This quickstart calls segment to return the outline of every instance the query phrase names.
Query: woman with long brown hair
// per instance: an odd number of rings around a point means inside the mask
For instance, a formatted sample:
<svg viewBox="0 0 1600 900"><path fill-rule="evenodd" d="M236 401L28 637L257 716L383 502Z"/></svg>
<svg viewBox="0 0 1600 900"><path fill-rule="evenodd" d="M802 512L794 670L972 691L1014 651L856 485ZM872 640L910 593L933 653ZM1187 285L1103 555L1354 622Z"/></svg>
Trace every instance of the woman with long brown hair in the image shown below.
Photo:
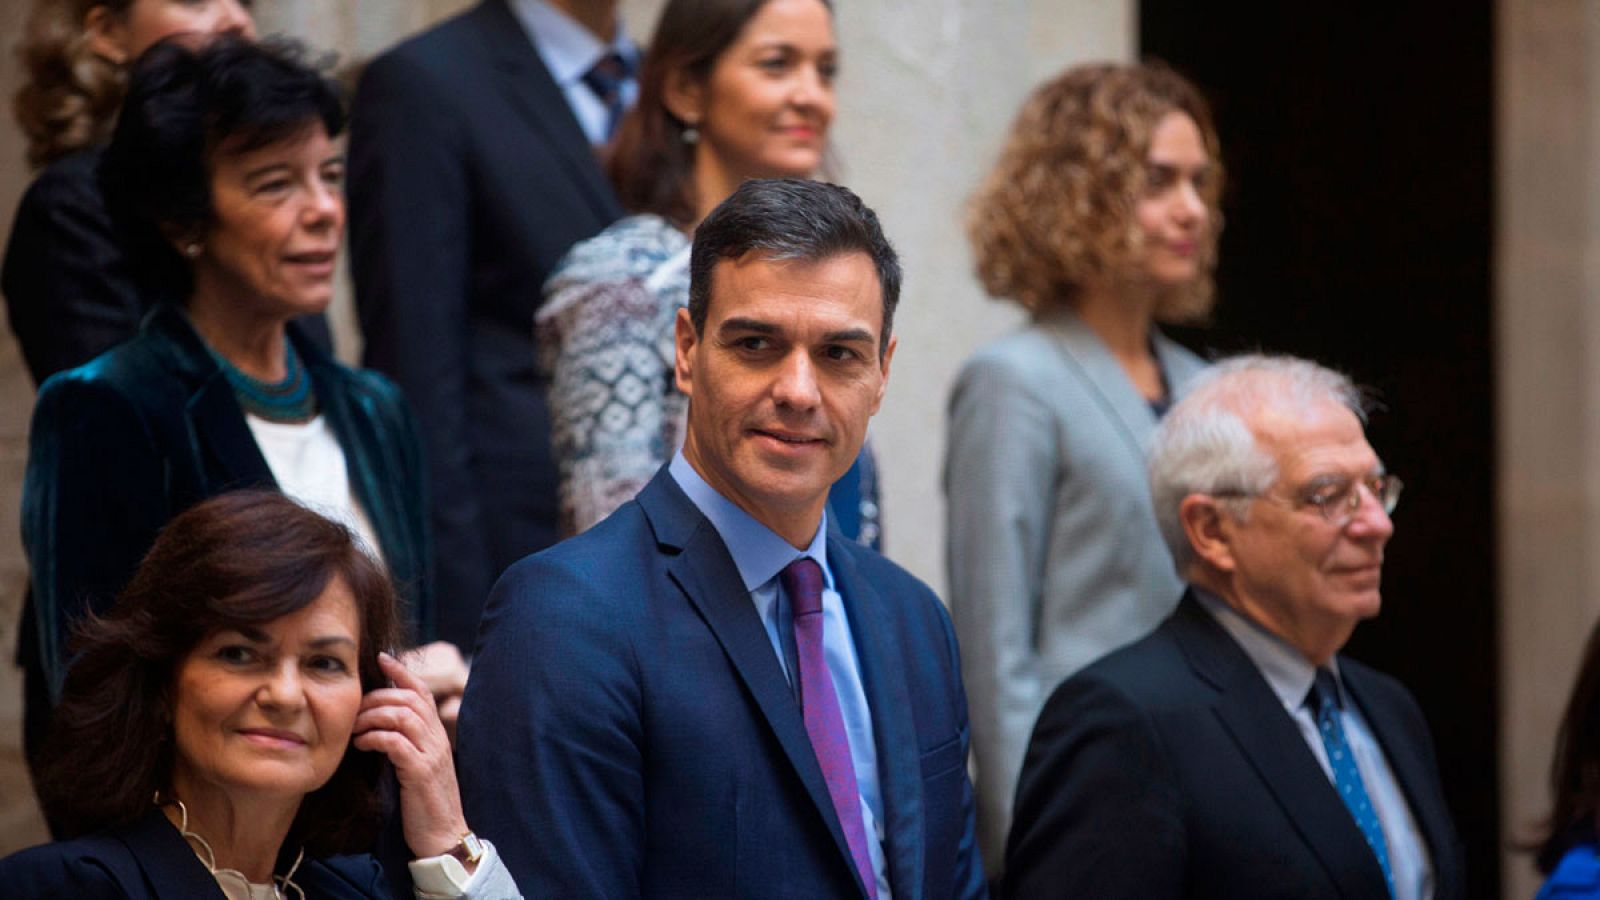
<svg viewBox="0 0 1600 900"><path fill-rule="evenodd" d="M350 530L273 491L235 491L210 499L177 516L160 535L114 606L79 623L76 659L36 778L40 797L61 842L21 852L0 862L0 882L12 896L95 898L190 897L388 897L389 884L369 852L381 822L380 775L392 764L399 784L399 809L418 897L514 897L516 888L493 847L474 838L463 817L448 738L424 683L395 660L401 633L395 592L381 566Z"/></svg>

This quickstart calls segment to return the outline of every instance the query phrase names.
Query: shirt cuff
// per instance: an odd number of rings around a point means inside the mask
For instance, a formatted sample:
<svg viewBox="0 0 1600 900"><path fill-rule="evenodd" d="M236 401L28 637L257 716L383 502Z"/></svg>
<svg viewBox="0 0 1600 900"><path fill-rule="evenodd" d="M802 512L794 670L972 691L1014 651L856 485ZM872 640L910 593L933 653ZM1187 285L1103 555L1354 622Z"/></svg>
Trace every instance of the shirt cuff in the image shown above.
<svg viewBox="0 0 1600 900"><path fill-rule="evenodd" d="M487 873L498 865L497 852L491 842L481 841L485 851L470 875L458 859L448 854L412 860L407 864L413 883L415 895L419 900L449 900L469 896L473 888L481 882Z"/></svg>

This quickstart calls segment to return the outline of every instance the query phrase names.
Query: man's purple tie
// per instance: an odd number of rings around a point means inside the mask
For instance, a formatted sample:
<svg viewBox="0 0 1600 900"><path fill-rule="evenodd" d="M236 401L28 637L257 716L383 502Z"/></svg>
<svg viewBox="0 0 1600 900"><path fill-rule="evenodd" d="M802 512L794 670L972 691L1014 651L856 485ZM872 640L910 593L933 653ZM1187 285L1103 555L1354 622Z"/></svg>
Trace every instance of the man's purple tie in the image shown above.
<svg viewBox="0 0 1600 900"><path fill-rule="evenodd" d="M870 897L877 898L877 881L872 865L860 809L860 797L848 738L824 652L822 602L823 575L820 565L810 558L801 558L787 565L780 574L782 585L792 607L794 636L798 661L801 709L806 730L820 766L853 860Z"/></svg>

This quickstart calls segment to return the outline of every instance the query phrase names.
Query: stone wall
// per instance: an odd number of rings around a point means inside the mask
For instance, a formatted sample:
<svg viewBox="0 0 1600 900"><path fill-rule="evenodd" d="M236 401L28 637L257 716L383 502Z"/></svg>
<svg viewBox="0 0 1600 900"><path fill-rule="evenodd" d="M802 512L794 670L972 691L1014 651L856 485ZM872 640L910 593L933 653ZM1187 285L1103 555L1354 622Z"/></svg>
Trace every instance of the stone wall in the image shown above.
<svg viewBox="0 0 1600 900"><path fill-rule="evenodd" d="M12 664L21 603L27 578L19 537L20 489L26 454L26 433L32 406L33 387L6 321L0 321L0 854L38 842L46 836L38 817L21 760L20 673ZM10 216L30 176L25 161L25 141L8 113L0 117L0 230L0 238L9 234ZM0 3L0 100L9 114L10 100L20 85L20 72L12 50L21 34L28 3Z"/></svg>
<svg viewBox="0 0 1600 900"><path fill-rule="evenodd" d="M1600 63L1600 8L1585 0L1501 0L1497 12L1497 235L1496 258L1499 481L1502 833L1508 848L1530 836L1549 803L1547 780L1556 728L1587 636L1600 614L1600 305ZM1538 883L1528 857L1508 850L1504 865L1504 897L1532 897Z"/></svg>

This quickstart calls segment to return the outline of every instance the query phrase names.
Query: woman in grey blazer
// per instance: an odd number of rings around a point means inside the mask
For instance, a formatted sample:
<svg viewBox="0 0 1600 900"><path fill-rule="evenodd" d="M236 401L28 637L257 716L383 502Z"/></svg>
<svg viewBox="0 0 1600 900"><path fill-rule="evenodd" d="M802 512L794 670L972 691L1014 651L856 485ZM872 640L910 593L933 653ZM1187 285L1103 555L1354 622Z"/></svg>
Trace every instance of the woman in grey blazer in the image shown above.
<svg viewBox="0 0 1600 900"><path fill-rule="evenodd" d="M997 164L973 199L968 226L981 279L989 295L1020 303L1033 316L1030 325L981 349L964 366L951 396L946 468L950 594L971 712L980 830L986 860L1000 862L1018 770L1036 716L1053 686L1087 663L1151 630L1174 608L1182 589L1151 512L1144 462L1144 446L1159 417L1203 362L1161 334L1155 324L1198 320L1210 308L1222 176L1216 138L1205 103L1194 88L1171 70L1157 65L1098 65L1073 68L1036 89L1019 114Z"/></svg>

